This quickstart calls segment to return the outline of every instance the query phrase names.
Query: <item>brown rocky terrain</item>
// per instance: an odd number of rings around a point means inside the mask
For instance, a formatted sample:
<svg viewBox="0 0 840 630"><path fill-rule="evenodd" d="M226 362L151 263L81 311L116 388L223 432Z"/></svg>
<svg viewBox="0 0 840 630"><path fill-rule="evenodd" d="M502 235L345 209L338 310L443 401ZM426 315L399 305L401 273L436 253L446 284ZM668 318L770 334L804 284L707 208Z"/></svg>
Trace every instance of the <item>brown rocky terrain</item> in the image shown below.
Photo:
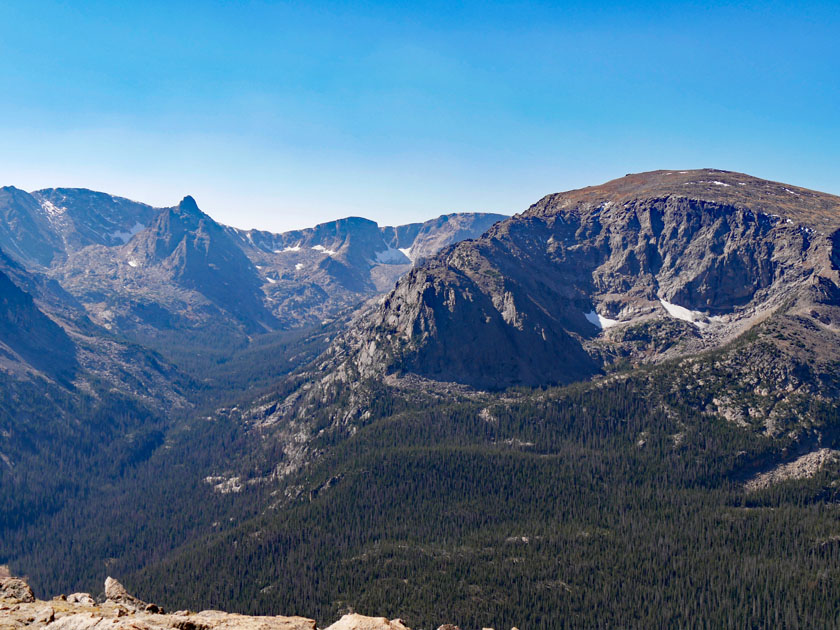
<svg viewBox="0 0 840 630"><path fill-rule="evenodd" d="M58 596L49 601L37 600L24 580L9 576L5 570L0 576L0 630L15 630L21 628L42 628L48 630L297 630L316 630L316 620L298 616L249 616L213 610L194 612L185 610L168 613L156 605L147 603L129 594L119 582L109 577L101 601L96 601L89 593L77 593ZM411 630L398 619L390 620L383 617L370 617L350 612L324 630ZM455 626L444 624L441 628L457 630Z"/></svg>

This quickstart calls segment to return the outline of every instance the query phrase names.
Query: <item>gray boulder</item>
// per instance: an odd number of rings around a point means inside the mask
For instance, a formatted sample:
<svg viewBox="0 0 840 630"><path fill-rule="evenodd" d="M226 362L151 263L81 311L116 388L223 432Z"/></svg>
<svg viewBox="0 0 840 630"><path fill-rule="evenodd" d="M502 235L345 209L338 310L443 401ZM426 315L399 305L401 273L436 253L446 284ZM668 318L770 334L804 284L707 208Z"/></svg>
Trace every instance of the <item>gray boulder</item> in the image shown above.
<svg viewBox="0 0 840 630"><path fill-rule="evenodd" d="M109 576L105 582L105 596L108 601L113 603L120 604L135 610L141 610L152 613L159 613L159 607L141 600L129 594L123 585L115 579Z"/></svg>

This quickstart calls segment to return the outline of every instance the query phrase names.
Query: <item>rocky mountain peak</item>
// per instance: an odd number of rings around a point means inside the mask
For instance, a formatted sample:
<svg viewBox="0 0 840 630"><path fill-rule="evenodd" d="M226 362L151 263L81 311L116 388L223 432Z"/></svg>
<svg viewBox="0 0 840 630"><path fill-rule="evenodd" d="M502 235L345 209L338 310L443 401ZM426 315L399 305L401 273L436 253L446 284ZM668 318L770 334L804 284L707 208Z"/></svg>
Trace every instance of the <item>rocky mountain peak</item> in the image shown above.
<svg viewBox="0 0 840 630"><path fill-rule="evenodd" d="M186 195L181 201L178 206L178 208L181 212L190 213L200 213L198 206L194 198L190 195Z"/></svg>
<svg viewBox="0 0 840 630"><path fill-rule="evenodd" d="M133 269L154 269L179 286L199 293L218 307L232 314L250 330L258 330L274 320L263 304L259 279L252 263L226 230L198 208L194 198L187 196L178 206L161 211L148 229L142 231L123 248L122 256Z"/></svg>
<svg viewBox="0 0 840 630"><path fill-rule="evenodd" d="M143 231L130 245L132 252L149 260L162 260L172 255L186 239L193 239L201 233L205 246L209 246L209 240L214 239L220 242L228 241L221 227L211 218L199 209L194 199L188 195L176 206L160 211L147 229Z"/></svg>

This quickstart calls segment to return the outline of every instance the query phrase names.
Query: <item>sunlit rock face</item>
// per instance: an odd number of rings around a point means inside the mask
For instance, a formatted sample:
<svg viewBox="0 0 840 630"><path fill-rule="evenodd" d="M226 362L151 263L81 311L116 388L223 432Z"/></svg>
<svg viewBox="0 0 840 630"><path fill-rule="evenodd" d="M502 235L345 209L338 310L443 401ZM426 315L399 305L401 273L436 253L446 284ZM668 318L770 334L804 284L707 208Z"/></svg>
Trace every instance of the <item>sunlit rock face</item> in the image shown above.
<svg viewBox="0 0 840 630"><path fill-rule="evenodd" d="M659 171L633 175L602 185L545 197L523 213L494 226L481 238L451 247L412 270L348 338L359 351L352 359L363 369L412 374L485 388L566 383L595 375L619 359L635 361L658 360L714 347L732 339L780 308L793 313L816 306L827 310L838 306L838 228L840 224L840 198L721 170Z"/></svg>

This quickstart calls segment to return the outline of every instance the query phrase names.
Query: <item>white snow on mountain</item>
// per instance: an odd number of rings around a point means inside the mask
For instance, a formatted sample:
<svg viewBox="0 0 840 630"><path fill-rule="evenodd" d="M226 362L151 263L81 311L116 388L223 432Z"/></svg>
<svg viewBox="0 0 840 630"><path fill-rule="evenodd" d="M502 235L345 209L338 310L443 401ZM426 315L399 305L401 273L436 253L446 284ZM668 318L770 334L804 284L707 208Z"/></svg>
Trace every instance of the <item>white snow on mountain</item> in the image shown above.
<svg viewBox="0 0 840 630"><path fill-rule="evenodd" d="M410 258L400 249L390 248L379 252L376 252L375 257L376 262L384 264L406 264L411 262Z"/></svg>
<svg viewBox="0 0 840 630"><path fill-rule="evenodd" d="M54 205L53 203L47 200L40 200L40 204L46 215L49 222L52 224L59 220L66 211L66 208Z"/></svg>
<svg viewBox="0 0 840 630"><path fill-rule="evenodd" d="M131 238L146 227L146 226L138 222L136 222L134 226L130 228L128 232L117 231L113 232L110 236L114 238L117 238L123 241L123 243L127 243Z"/></svg>
<svg viewBox="0 0 840 630"><path fill-rule="evenodd" d="M668 302L660 298L660 303L670 316L682 320L695 324L698 328L702 328L708 325L706 314L699 311L693 311L684 307Z"/></svg>
<svg viewBox="0 0 840 630"><path fill-rule="evenodd" d="M601 316L594 310L584 314L586 319L601 329L606 329L621 323L617 320L611 319Z"/></svg>

